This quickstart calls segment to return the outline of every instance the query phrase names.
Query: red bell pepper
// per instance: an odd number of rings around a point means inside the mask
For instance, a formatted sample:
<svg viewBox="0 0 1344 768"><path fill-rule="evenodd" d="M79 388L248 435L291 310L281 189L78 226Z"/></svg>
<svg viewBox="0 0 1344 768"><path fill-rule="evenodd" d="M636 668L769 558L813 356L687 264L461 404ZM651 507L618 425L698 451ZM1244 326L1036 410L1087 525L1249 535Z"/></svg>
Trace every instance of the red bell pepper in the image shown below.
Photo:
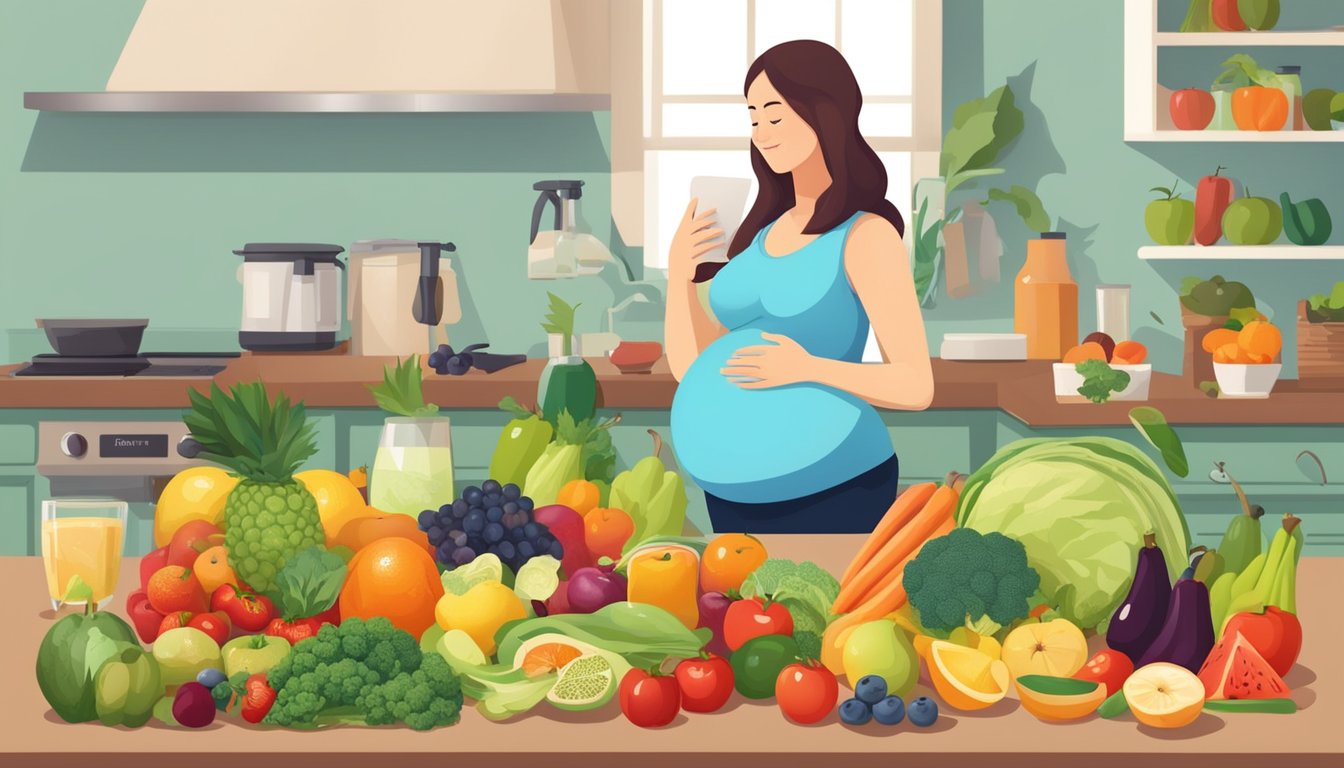
<svg viewBox="0 0 1344 768"><path fill-rule="evenodd" d="M1238 9L1238 0L1213 0L1209 11L1213 22L1219 29L1226 31L1247 31L1247 26Z"/></svg>
<svg viewBox="0 0 1344 768"><path fill-rule="evenodd" d="M1223 166L1218 166L1214 175L1203 177L1196 187L1194 240L1200 245L1207 246L1214 245L1222 236L1222 221L1224 213L1236 195L1233 180L1220 175Z"/></svg>

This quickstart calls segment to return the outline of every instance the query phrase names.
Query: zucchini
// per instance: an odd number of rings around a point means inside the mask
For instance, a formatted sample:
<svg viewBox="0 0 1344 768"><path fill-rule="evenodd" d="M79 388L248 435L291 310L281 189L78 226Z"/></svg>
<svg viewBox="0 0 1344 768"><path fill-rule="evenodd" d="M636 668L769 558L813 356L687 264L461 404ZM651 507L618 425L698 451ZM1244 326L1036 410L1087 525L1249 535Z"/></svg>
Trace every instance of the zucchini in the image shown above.
<svg viewBox="0 0 1344 768"><path fill-rule="evenodd" d="M1129 712L1129 706L1122 690L1118 690L1104 701L1097 709L1097 714L1101 717L1107 719L1118 717Z"/></svg>

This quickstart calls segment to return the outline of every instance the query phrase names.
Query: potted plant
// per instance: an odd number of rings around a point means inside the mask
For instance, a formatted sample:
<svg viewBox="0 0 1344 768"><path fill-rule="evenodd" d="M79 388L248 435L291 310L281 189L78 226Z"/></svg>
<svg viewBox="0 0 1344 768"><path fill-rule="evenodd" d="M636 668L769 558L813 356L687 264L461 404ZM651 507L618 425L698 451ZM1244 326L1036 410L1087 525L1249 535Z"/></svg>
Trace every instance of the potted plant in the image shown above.
<svg viewBox="0 0 1344 768"><path fill-rule="evenodd" d="M423 396L423 372L419 356L413 356L384 367L384 382L369 387L377 405L390 414L385 420L369 481L370 505L381 511L418 516L424 509L434 509L455 499L452 450L449 418L441 415L436 405L426 403Z"/></svg>
<svg viewBox="0 0 1344 768"><path fill-rule="evenodd" d="M575 331L575 315L578 305L570 305L554 294L548 292L549 310L542 325L543 330L559 338L541 375L537 400L545 419L555 425L561 411L567 410L577 423L595 416L597 388L595 373L591 367L578 353Z"/></svg>
<svg viewBox="0 0 1344 768"><path fill-rule="evenodd" d="M921 179L915 185L913 193L914 229L912 262L917 293L923 306L931 306L941 270L948 268L954 275L968 273L966 252L967 230L975 234L971 239L987 247L987 234L994 230L979 223L968 226L964 220L968 211L979 217L984 213L978 207L965 204L947 205L955 190L979 178L1004 173L1004 169L993 167L1005 147L1021 134L1024 124L1023 114L1015 104L1013 91L1005 84L983 98L965 102L954 111L951 128L944 138L940 155L939 176ZM1010 191L996 190L982 204L996 199L1012 201L1025 218L1041 206L1034 192L1022 186L1014 186ZM963 295L962 281L949 283L949 295ZM1040 215L1027 222L1034 229L1044 214L1042 209Z"/></svg>

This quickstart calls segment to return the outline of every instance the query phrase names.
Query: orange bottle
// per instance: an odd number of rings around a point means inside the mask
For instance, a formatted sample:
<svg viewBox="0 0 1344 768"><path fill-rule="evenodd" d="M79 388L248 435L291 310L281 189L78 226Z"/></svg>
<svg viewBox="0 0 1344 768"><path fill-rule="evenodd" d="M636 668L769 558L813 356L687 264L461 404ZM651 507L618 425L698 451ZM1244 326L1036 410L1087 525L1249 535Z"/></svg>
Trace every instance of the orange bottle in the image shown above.
<svg viewBox="0 0 1344 768"><path fill-rule="evenodd" d="M697 587L699 571L698 560L695 553L685 547L659 547L641 551L633 557L628 567L628 601L653 605L668 611L689 628L694 629L698 623Z"/></svg>
<svg viewBox="0 0 1344 768"><path fill-rule="evenodd" d="M1039 239L1028 241L1026 262L1016 278L1014 291L1015 331L1027 336L1027 355L1029 359L1059 360L1078 340L1078 286L1069 274L1064 232L1045 232Z"/></svg>

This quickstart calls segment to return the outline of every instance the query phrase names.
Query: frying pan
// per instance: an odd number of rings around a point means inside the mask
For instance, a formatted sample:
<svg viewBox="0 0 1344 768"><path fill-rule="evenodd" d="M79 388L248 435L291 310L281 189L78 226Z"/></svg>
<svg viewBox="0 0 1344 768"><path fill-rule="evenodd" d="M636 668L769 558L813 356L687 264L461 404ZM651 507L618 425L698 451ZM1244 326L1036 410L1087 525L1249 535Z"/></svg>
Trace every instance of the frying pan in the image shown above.
<svg viewBox="0 0 1344 768"><path fill-rule="evenodd" d="M64 318L60 319L36 319L37 326L44 329L48 341L58 354L73 357L113 357L137 355L148 320L144 319L97 319Z"/></svg>

